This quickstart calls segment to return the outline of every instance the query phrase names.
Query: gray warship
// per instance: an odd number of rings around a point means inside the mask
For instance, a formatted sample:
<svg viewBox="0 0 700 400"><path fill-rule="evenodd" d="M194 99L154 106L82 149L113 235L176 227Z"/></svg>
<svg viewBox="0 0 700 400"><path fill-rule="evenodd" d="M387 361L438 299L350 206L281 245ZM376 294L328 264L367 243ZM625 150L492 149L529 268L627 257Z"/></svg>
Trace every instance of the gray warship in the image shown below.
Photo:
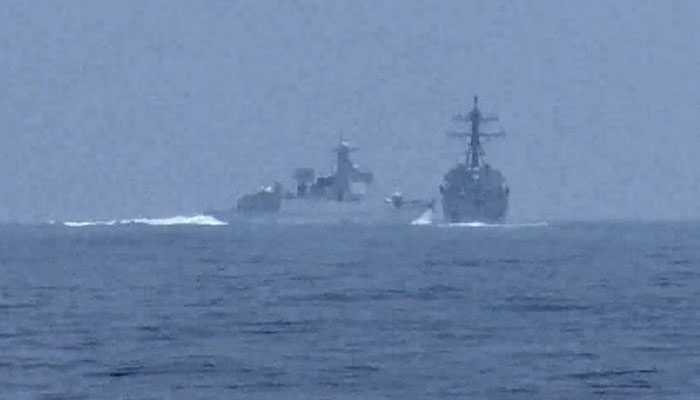
<svg viewBox="0 0 700 400"><path fill-rule="evenodd" d="M473 109L466 115L458 115L454 117L455 121L468 123L470 128L468 132L448 132L449 136L468 139L468 143L465 162L457 165L447 172L439 189L442 197L442 209L445 220L451 223L476 222L491 223L504 223L507 214L510 190L502 173L485 162L482 141L505 135L503 131L492 133L482 133L480 129L482 124L498 120L497 116L484 116L478 108L478 97L474 96Z"/></svg>
<svg viewBox="0 0 700 400"><path fill-rule="evenodd" d="M295 191L287 190L279 183L262 188L256 192L246 194L239 198L235 207L227 210L211 211L205 213L225 222L241 221L249 221L295 223L321 223L341 221L361 222L372 220L371 209L366 203L365 196L373 181L373 172L362 170L349 156L358 149L341 137L339 144L333 149L336 163L331 174L318 176L313 168L305 167L295 169L292 176L296 183Z"/></svg>
<svg viewBox="0 0 700 400"><path fill-rule="evenodd" d="M339 144L333 150L335 157L335 165L329 174L317 174L315 169L308 167L295 168L292 175L296 185L293 190L287 190L279 183L239 197L235 207L228 210L210 211L206 213L222 221L231 222L239 221L243 222L282 223L302 224L311 223L360 223L399 224L410 223L427 210L433 210L436 202L405 199L399 192L386 199L378 198L371 188L374 180L374 173L360 168L352 159L350 155L359 149L341 137ZM383 199L392 206L388 207L382 204Z"/></svg>

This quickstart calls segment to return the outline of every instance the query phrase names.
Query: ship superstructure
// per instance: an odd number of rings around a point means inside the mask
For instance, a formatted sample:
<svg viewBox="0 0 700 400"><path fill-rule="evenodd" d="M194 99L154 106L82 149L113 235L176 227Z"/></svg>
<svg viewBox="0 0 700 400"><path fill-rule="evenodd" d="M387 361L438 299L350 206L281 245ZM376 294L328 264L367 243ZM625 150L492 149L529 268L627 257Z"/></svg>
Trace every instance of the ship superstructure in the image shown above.
<svg viewBox="0 0 700 400"><path fill-rule="evenodd" d="M352 146L345 140L341 138L339 145L333 149L336 154L335 171L330 175L316 177L314 169L310 168L299 168L294 171L294 178L297 183L296 194L291 198L299 198L342 202L359 201L363 198L367 188L373 181L373 172L363 171L351 160L350 154L358 149Z"/></svg>
<svg viewBox="0 0 700 400"><path fill-rule="evenodd" d="M245 195L239 198L237 202L236 210L240 212L249 213L274 213L279 211L281 207L283 191L283 186L277 182L274 185L262 188L255 193Z"/></svg>

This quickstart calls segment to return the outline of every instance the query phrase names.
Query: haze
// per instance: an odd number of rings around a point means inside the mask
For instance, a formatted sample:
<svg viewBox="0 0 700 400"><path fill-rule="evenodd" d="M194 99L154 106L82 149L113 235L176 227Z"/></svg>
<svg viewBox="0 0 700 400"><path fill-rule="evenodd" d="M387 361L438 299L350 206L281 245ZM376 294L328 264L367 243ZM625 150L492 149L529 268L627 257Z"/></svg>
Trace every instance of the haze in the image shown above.
<svg viewBox="0 0 700 400"><path fill-rule="evenodd" d="M508 137L487 144L487 160L505 173L511 187L511 221L608 218L683 219L700 217L700 158L696 155L700 146L700 3L696 1L368 1L46 1L5 1L0 11L0 221L82 220L196 214L206 209L230 207L238 196L278 179L289 185L292 168L309 165L326 172L331 166L331 148L342 134L361 148L354 160L375 173L378 194L401 188L408 196L435 196L444 172L462 156L463 144L444 135L457 127L449 118L470 106L472 94L479 93L484 111L498 113Z"/></svg>

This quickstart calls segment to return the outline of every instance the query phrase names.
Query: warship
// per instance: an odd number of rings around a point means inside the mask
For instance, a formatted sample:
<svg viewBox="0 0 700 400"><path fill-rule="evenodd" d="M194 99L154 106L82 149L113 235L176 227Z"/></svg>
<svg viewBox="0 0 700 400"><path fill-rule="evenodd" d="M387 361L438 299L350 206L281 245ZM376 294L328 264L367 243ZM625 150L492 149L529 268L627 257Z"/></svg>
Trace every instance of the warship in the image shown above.
<svg viewBox="0 0 700 400"><path fill-rule="evenodd" d="M263 188L256 192L244 195L238 199L236 206L228 210L218 211L210 211L206 213L222 221L231 222L237 221L254 222L293 223L341 223L346 222L363 224L370 223L390 224L409 223L427 209L433 210L435 201L406 200L399 192L386 199L378 198L372 189L375 174L361 168L352 160L351 154L359 149L341 137L339 144L332 150L335 154L335 164L330 174L317 175L316 170L309 167L296 168L291 175L296 185L293 191L287 190L279 183ZM386 207L382 200L392 206Z"/></svg>
<svg viewBox="0 0 700 400"><path fill-rule="evenodd" d="M459 122L468 123L470 128L468 132L449 132L448 136L468 139L465 163L459 163L445 174L442 183L439 188L442 198L442 208L444 219L451 223L475 222L492 223L503 223L508 210L509 188L502 173L485 162L482 141L506 135L503 131L492 133L482 133L480 129L482 124L499 120L497 116L484 116L478 108L478 97L474 96L473 109L466 115L457 115L453 118Z"/></svg>

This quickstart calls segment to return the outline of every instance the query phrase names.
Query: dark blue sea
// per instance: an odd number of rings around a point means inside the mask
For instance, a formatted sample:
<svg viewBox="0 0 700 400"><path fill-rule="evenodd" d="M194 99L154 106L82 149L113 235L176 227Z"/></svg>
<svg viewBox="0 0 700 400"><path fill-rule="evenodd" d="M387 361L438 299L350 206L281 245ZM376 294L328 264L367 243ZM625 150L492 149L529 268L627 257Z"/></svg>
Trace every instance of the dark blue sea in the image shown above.
<svg viewBox="0 0 700 400"><path fill-rule="evenodd" d="M0 399L601 399L699 399L700 390L700 223L614 223L610 222L458 227L425 226L295 225L155 226L136 224L106 226L10 225L0 226Z"/></svg>

